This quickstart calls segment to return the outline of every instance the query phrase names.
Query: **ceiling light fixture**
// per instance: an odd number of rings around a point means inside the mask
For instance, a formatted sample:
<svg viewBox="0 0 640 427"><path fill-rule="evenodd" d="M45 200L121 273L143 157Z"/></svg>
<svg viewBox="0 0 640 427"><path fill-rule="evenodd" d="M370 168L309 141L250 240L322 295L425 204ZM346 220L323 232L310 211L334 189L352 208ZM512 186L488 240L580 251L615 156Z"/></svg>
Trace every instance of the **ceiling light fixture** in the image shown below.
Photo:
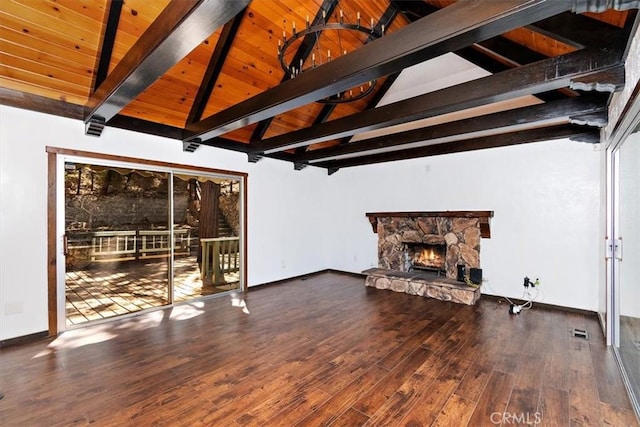
<svg viewBox="0 0 640 427"><path fill-rule="evenodd" d="M374 19L370 18L369 26L361 26L361 13L357 11L355 23L346 22L346 15L342 9L334 15L335 22L329 22L326 11L322 9L322 17L317 24L311 25L307 14L305 28L299 31L296 30L296 23L292 21L290 34L287 33L286 23L282 33L282 40L278 39L278 57L283 70L292 79L304 72L327 63L337 56L342 56L348 53L347 47L365 43L379 38L384 35L385 28L382 24L378 30L374 24ZM376 84L376 80L372 80L364 84L317 101L321 103L332 104L351 102L364 98L372 92ZM311 45L308 56L299 59L296 53L303 42Z"/></svg>

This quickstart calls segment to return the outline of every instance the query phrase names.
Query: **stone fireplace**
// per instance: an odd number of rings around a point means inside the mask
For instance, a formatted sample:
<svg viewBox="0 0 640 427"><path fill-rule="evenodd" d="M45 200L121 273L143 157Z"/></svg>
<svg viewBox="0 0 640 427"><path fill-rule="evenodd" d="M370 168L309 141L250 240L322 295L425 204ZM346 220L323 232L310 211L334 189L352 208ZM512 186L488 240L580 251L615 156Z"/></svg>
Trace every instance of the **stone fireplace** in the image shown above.
<svg viewBox="0 0 640 427"><path fill-rule="evenodd" d="M475 287L456 281L459 266L463 266L467 272L472 268L480 268L480 248L481 238L490 238L489 220L493 215L493 211L445 211L443 212L401 212L367 213L374 232L378 234L378 268L366 270L367 278L366 282L367 286L432 297L444 300L472 304L478 299L480 294L479 287Z"/></svg>

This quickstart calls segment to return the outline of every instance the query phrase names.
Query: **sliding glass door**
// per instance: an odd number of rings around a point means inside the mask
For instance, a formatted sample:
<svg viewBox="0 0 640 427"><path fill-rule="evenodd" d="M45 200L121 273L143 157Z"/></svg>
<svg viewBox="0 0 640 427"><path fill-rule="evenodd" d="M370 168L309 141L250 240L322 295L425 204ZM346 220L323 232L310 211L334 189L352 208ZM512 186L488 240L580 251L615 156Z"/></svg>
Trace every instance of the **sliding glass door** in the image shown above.
<svg viewBox="0 0 640 427"><path fill-rule="evenodd" d="M169 209L170 201L168 173L122 167L112 167L86 163L64 162L65 254L65 299L66 325L70 326L165 305L170 302L169 279L171 245Z"/></svg>
<svg viewBox="0 0 640 427"><path fill-rule="evenodd" d="M174 285L176 301L184 301L202 296L240 289L240 194L241 183L239 179L224 178L195 175L174 174L173 180L174 196L174 233L176 237L176 249L174 253ZM189 236L187 241L181 236Z"/></svg>
<svg viewBox="0 0 640 427"><path fill-rule="evenodd" d="M61 330L79 325L216 294L242 289L242 239L243 176L193 172L174 168L60 156L58 162L60 180L58 206L58 229L64 262L58 262L58 303L58 325L65 325Z"/></svg>
<svg viewBox="0 0 640 427"><path fill-rule="evenodd" d="M640 398L640 132L629 135L614 153L613 159L616 182L614 193L614 245L616 249L614 256L615 265L613 289L615 296L614 343L628 383L632 391L632 398L637 406Z"/></svg>

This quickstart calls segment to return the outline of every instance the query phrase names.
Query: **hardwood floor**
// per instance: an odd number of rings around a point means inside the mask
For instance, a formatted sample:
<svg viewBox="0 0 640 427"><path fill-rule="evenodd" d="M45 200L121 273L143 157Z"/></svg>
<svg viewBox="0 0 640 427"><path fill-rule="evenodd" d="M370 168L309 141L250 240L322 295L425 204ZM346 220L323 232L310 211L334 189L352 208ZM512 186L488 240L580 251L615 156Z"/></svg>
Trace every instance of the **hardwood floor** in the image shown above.
<svg viewBox="0 0 640 427"><path fill-rule="evenodd" d="M249 294L215 298L67 332L54 340L0 349L0 390L6 395L0 402L0 426L106 425L309 426L321 425L466 426L533 424L549 426L594 425L638 426L611 352L605 347L596 317L535 307L517 316L509 315L507 305L483 297L476 306L466 306L365 287L362 279L337 273L324 273L316 276L250 290ZM586 328L590 333L589 341L571 336L571 328Z"/></svg>

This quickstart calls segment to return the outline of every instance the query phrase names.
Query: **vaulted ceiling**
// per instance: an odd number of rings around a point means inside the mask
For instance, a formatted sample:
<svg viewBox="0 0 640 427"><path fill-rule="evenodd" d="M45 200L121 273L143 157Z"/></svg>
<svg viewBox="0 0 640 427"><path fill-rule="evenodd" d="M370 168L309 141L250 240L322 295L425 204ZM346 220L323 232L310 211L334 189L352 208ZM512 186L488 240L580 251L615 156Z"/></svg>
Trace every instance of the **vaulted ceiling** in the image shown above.
<svg viewBox="0 0 640 427"><path fill-rule="evenodd" d="M292 162L297 170L309 165L327 168L330 173L351 166L563 138L592 143L599 141L599 128L606 124L610 94L624 86L624 51L630 37L637 31L637 0L488 0L484 1L292 0L3 0L0 4L0 100L2 104L84 120L87 133L99 137L106 126L176 138L188 152L206 145L244 152L252 162L266 156ZM300 37L286 49L284 62L303 71L291 78L280 65L280 45L294 34L294 22ZM317 102L343 94L364 91L375 81L372 92L356 101L340 103ZM344 30L304 31L326 22L367 28L363 31ZM477 71L472 77L451 83L450 77L460 70L463 63ZM393 98L403 83L408 95ZM430 63L429 73L419 70Z"/></svg>

